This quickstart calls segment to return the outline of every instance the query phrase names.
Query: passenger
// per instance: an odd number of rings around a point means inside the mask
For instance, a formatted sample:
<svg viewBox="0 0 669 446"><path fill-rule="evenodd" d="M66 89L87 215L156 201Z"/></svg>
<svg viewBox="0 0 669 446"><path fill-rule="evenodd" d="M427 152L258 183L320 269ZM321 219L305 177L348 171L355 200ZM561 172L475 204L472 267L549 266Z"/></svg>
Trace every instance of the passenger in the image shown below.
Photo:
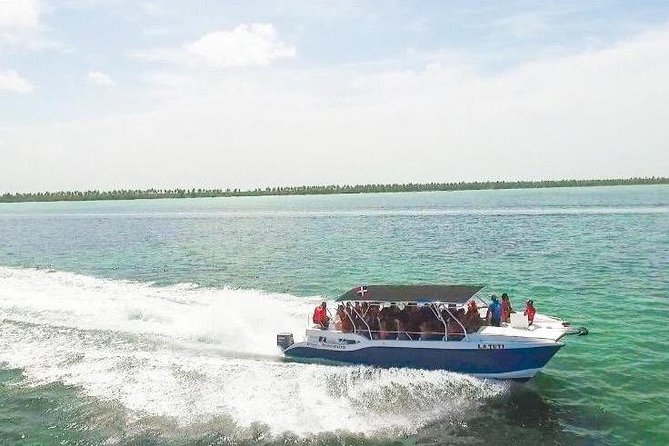
<svg viewBox="0 0 669 446"><path fill-rule="evenodd" d="M524 315L527 315L528 319L528 326L532 324L536 313L536 309L533 305L533 300L528 300L526 304L526 309L525 307Z"/></svg>
<svg viewBox="0 0 669 446"><path fill-rule="evenodd" d="M371 331L372 339L379 339L379 333L380 327L379 325L378 310L379 312L378 305L371 304L368 308L365 319L370 330Z"/></svg>
<svg viewBox="0 0 669 446"><path fill-rule="evenodd" d="M442 319L447 322L448 322L451 317L457 313L456 306L455 304L448 304L447 308L444 308L441 312Z"/></svg>
<svg viewBox="0 0 669 446"><path fill-rule="evenodd" d="M408 321L401 319L397 319L397 329L398 333L397 338L399 340L413 340L413 336L411 336L410 332L411 330Z"/></svg>
<svg viewBox="0 0 669 446"><path fill-rule="evenodd" d="M379 330L380 332L380 339L387 340L396 339L396 333L394 333L396 327L394 323L394 319L385 318L380 320Z"/></svg>
<svg viewBox="0 0 669 446"><path fill-rule="evenodd" d="M447 340L462 340L465 334L462 326L458 321L462 322L465 315L464 309L459 309L455 315L450 317L447 324Z"/></svg>
<svg viewBox="0 0 669 446"><path fill-rule="evenodd" d="M443 324L437 322L437 321L433 319L431 320L427 320L422 322L420 327L421 333L420 340L441 340L444 336L444 329Z"/></svg>
<svg viewBox="0 0 669 446"><path fill-rule="evenodd" d="M327 316L327 311L326 302L322 302L321 305L317 306L314 311L312 319L315 325L319 325L321 329L327 329L329 324L330 319L328 315Z"/></svg>
<svg viewBox="0 0 669 446"><path fill-rule="evenodd" d="M511 306L509 298L507 294L508 293L503 293L502 296L502 300L501 304L502 310L502 322L509 323L510 323L510 314L515 312Z"/></svg>
<svg viewBox="0 0 669 446"><path fill-rule="evenodd" d="M422 321L420 324L420 329L419 327L420 335L420 340L428 340L431 333L430 332L429 322L427 321Z"/></svg>
<svg viewBox="0 0 669 446"><path fill-rule="evenodd" d="M427 304L421 309L421 316L423 319L423 321L427 321L428 325L430 328L430 339L441 339L446 336L444 323L440 318L439 310L431 305ZM452 305L452 311L454 312L456 306ZM435 315L435 309L438 312Z"/></svg>
<svg viewBox="0 0 669 446"><path fill-rule="evenodd" d="M393 318L397 319L400 312L400 310L395 302L392 302L389 308L389 312L392 318Z"/></svg>
<svg viewBox="0 0 669 446"><path fill-rule="evenodd" d="M343 305L339 305L337 312L340 322L340 330L344 333L349 333L353 331L353 326L349 314L346 309Z"/></svg>
<svg viewBox="0 0 669 446"><path fill-rule="evenodd" d="M403 305L399 312L399 316L398 314L399 319L404 320L407 322L410 320L410 317L412 305L408 304L404 304L406 305Z"/></svg>
<svg viewBox="0 0 669 446"><path fill-rule="evenodd" d="M386 306L384 306L384 307L380 309L378 317L383 320L385 320L389 318L390 316L390 307Z"/></svg>
<svg viewBox="0 0 669 446"><path fill-rule="evenodd" d="M357 321L358 319L355 312L353 310L354 307L349 303L351 302L347 302L346 307L345 309L347 314L349 317L348 319L351 325L351 332L353 332L357 331Z"/></svg>
<svg viewBox="0 0 669 446"><path fill-rule="evenodd" d="M410 324L410 308L406 304L398 313L396 318L397 322L398 340L411 340L412 338L408 332L411 331Z"/></svg>
<svg viewBox="0 0 669 446"><path fill-rule="evenodd" d="M361 315L360 310L361 309L359 305L355 305L351 314L352 319L354 325L355 331L361 334L368 334L367 327L364 320Z"/></svg>
<svg viewBox="0 0 669 446"><path fill-rule="evenodd" d="M501 322L502 310L501 306L496 295L492 295L490 304L488 306L488 310L486 316L486 320L488 320L491 326L499 327Z"/></svg>
<svg viewBox="0 0 669 446"><path fill-rule="evenodd" d="M420 323L421 325L420 308L415 304L410 305L408 315L409 315L408 330L409 335L413 339L418 339L420 336Z"/></svg>
<svg viewBox="0 0 669 446"><path fill-rule="evenodd" d="M343 317L345 317L343 314L343 304L339 304L336 311L334 319L334 325L336 330L341 331L342 327L342 321Z"/></svg>
<svg viewBox="0 0 669 446"><path fill-rule="evenodd" d="M473 300L468 303L467 311L464 318L466 328L469 333L476 332L483 325L483 321L481 319L476 302Z"/></svg>
<svg viewBox="0 0 669 446"><path fill-rule="evenodd" d="M470 300L467 305L466 318L468 319L472 318L473 315L478 315L480 316L478 311L478 307L475 301L474 300Z"/></svg>
<svg viewBox="0 0 669 446"><path fill-rule="evenodd" d="M391 332L393 332L392 336L396 337L396 333L394 333L397 329L396 319L395 315L398 310L394 302L390 305L382 308L379 313L379 318L380 322L385 328L384 332L388 332L384 335L383 339L391 339Z"/></svg>
<svg viewBox="0 0 669 446"><path fill-rule="evenodd" d="M418 324L420 327L423 322L430 322L436 319L433 312L428 304L424 304L424 305L419 307L418 312ZM423 332L422 328L420 331Z"/></svg>

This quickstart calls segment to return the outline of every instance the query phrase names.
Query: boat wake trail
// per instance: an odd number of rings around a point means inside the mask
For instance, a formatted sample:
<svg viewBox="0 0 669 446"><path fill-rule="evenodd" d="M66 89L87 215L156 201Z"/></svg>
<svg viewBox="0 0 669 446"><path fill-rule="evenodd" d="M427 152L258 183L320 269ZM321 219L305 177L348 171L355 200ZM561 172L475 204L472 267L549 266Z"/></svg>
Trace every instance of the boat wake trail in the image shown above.
<svg viewBox="0 0 669 446"><path fill-rule="evenodd" d="M341 431L367 435L410 434L429 424L445 420L454 424L464 420L484 402L507 391L507 384L483 381L447 372L312 365L282 361L275 345L275 333L288 330L300 336L316 298L307 298L249 290L205 289L189 284L164 287L128 281L100 279L69 273L28 269L0 268L0 366L21 369L30 386L56 382L76 387L84 396L123 407L127 424L162 418L185 428L225 418L231 430L248 431L249 427L260 425L273 436L289 432L299 435Z"/></svg>

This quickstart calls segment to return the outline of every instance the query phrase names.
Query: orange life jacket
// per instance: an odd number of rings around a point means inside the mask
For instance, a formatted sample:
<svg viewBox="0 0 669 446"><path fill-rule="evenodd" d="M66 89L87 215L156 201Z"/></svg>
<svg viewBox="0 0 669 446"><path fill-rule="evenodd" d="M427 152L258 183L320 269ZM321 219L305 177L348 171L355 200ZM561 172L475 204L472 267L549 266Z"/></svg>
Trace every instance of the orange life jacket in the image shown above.
<svg viewBox="0 0 669 446"><path fill-rule="evenodd" d="M324 322L325 316L325 309L320 306L318 306L314 311L312 319L315 324L321 324Z"/></svg>

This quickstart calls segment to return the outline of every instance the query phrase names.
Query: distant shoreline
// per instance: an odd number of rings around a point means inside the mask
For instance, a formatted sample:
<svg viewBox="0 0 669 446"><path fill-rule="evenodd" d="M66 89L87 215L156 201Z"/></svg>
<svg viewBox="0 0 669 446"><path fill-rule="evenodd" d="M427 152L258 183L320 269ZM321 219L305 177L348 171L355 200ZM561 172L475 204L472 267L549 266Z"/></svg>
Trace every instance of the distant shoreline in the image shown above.
<svg viewBox="0 0 669 446"><path fill-rule="evenodd" d="M645 178L577 180L513 181L501 181L434 183L378 184L354 185L337 185L258 188L250 190L230 189L165 189L90 191L68 191L25 193L5 193L0 196L0 203L34 202L79 201L124 200L176 198L201 198L224 197L300 195L320 195L409 192L445 191L520 189L583 187L669 184L669 177L647 177Z"/></svg>

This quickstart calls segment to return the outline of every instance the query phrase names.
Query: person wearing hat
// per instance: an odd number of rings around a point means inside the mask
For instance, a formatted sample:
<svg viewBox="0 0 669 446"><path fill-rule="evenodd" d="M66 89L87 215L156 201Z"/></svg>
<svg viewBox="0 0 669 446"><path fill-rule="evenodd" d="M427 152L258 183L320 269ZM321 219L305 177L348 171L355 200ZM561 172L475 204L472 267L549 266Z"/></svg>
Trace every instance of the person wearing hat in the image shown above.
<svg viewBox="0 0 669 446"><path fill-rule="evenodd" d="M532 325L534 317L536 313L536 310L533 305L533 299L532 301L531 299L527 301L526 306L524 313L528 318L528 325Z"/></svg>
<svg viewBox="0 0 669 446"><path fill-rule="evenodd" d="M502 313L502 308L497 296L492 294L490 305L489 303L487 312L486 319L489 320L490 325L499 327L500 325Z"/></svg>

